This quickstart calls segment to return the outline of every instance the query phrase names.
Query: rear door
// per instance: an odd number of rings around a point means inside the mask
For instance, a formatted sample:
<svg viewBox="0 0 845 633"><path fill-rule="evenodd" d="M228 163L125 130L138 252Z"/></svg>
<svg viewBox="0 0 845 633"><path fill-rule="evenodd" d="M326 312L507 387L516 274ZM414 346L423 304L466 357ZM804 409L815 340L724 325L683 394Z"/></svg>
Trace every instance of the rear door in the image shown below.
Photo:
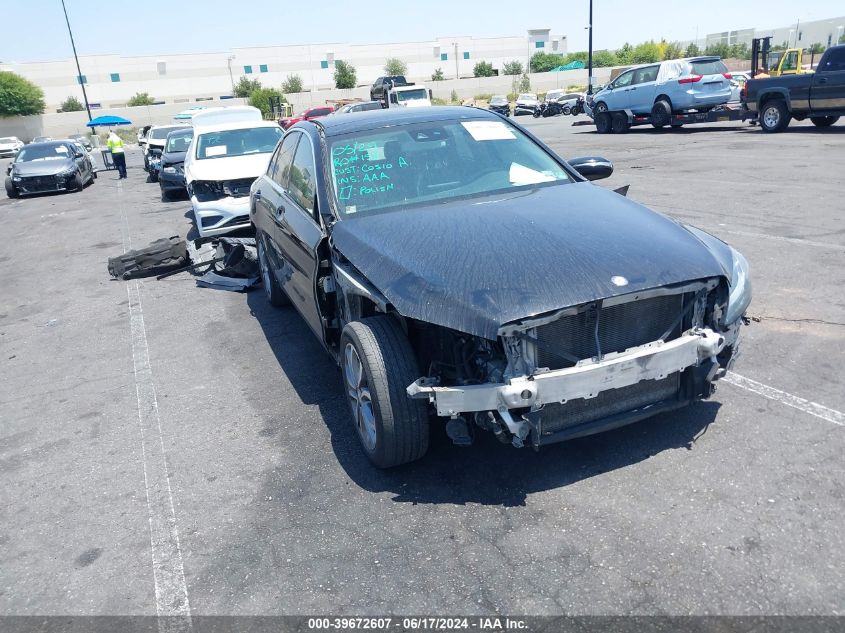
<svg viewBox="0 0 845 633"><path fill-rule="evenodd" d="M845 111L845 47L840 47L828 51L826 58L817 68L813 78L810 97L810 106L813 114L821 114Z"/></svg>
<svg viewBox="0 0 845 633"><path fill-rule="evenodd" d="M633 71L633 77L628 94L629 109L636 114L642 114L651 112L655 96L656 82L660 65L658 64L637 69Z"/></svg>

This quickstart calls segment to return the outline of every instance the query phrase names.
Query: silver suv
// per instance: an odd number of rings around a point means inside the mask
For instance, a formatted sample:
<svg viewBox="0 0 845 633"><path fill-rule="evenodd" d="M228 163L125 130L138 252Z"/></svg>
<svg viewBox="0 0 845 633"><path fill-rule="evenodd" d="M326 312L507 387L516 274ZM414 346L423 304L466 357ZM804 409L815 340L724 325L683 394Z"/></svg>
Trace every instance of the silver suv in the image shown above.
<svg viewBox="0 0 845 633"><path fill-rule="evenodd" d="M702 111L727 103L731 96L731 74L719 57L708 56L665 61L653 64L637 66L624 72L594 96L593 109L594 113L630 110L634 115L651 115L654 127L662 127L671 123L671 114L693 109Z"/></svg>

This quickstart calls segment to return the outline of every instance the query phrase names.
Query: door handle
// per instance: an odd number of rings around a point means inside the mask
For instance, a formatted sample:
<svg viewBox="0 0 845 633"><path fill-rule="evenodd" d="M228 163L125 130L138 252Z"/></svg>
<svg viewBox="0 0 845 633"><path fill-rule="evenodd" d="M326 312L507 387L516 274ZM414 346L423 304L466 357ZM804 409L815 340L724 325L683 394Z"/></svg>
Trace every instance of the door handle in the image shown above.
<svg viewBox="0 0 845 633"><path fill-rule="evenodd" d="M256 200L260 200L262 196L260 190L256 190L253 195L254 199Z"/></svg>
<svg viewBox="0 0 845 633"><path fill-rule="evenodd" d="M285 208L281 205L277 207L276 210L277 217L279 217L283 216L285 212Z"/></svg>
<svg viewBox="0 0 845 633"><path fill-rule="evenodd" d="M827 78L825 77L821 77L819 78L818 79L818 83L825 83L827 82Z"/></svg>

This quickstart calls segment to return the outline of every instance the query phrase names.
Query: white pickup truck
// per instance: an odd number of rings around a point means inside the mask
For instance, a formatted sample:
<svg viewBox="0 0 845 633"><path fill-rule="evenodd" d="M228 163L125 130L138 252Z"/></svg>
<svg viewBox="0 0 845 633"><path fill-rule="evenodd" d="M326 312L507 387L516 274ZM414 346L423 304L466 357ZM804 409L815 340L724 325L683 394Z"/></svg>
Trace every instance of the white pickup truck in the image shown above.
<svg viewBox="0 0 845 633"><path fill-rule="evenodd" d="M387 108L416 107L431 106L431 90L427 90L424 85L414 84L402 86L395 86L386 92L387 104Z"/></svg>

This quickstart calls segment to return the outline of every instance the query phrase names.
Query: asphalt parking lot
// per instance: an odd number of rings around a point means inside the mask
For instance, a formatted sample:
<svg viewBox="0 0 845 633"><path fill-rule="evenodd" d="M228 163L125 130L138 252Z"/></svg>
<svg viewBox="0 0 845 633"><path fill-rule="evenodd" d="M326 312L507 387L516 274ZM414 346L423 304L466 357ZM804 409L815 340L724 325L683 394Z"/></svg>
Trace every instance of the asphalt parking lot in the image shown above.
<svg viewBox="0 0 845 633"><path fill-rule="evenodd" d="M802 122L775 136L739 123L660 132L638 127L626 135L596 135L590 127L571 127L572 117L518 118L563 156L602 155L614 161L617 172L601 186L631 185L628 197L722 237L744 253L752 266L754 298L735 377L709 401L618 430L533 452L500 445L484 433L471 449L456 448L441 436L422 461L384 473L371 468L358 447L336 368L295 311L269 308L261 291L239 294L197 288L187 272L165 280L115 281L108 278L106 259L127 249L191 229L188 201L160 202L158 185L145 183L137 150L130 152L128 181L108 171L83 192L0 202L3 231L0 307L0 615L171 614L180 615L448 613L455 614L844 614L845 610L845 434L845 264L845 124L822 131Z"/></svg>

